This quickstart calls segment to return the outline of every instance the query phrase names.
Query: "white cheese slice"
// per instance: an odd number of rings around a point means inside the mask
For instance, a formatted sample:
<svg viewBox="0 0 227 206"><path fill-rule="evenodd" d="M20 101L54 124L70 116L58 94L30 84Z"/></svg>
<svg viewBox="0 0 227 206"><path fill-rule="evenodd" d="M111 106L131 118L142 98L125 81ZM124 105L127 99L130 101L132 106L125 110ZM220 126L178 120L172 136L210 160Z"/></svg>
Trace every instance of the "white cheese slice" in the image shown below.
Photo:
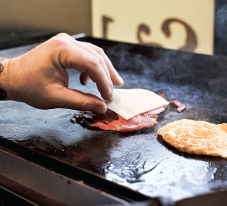
<svg viewBox="0 0 227 206"><path fill-rule="evenodd" d="M169 104L168 100L167 102L163 97L161 97L153 92L143 89L114 89L114 101L106 104L109 109L115 112L127 120L139 114L152 110L156 109L160 107L165 106Z"/></svg>

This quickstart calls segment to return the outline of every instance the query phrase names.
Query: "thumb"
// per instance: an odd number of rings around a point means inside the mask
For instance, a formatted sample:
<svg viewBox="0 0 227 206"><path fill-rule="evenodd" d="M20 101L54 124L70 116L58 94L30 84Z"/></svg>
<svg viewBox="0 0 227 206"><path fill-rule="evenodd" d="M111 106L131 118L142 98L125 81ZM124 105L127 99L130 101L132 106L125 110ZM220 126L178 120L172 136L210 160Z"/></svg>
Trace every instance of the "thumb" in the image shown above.
<svg viewBox="0 0 227 206"><path fill-rule="evenodd" d="M106 105L103 100L92 94L88 93L84 93L80 91L64 87L59 91L59 95L60 97L56 106L56 107L61 108L65 108L83 111L92 111L98 113L102 113L102 114L106 113L107 109Z"/></svg>

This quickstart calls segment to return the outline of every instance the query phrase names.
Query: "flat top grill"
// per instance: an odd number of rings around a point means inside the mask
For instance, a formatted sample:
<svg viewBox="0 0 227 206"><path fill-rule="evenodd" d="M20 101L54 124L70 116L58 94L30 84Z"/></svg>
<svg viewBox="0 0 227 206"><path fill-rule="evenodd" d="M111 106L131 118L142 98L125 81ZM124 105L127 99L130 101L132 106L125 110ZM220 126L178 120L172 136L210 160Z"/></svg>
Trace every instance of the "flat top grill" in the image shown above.
<svg viewBox="0 0 227 206"><path fill-rule="evenodd" d="M35 109L23 103L10 101L0 102L0 126L1 136L0 140L2 147L10 149L19 155L25 150L42 155L44 159L66 165L70 168L75 168L90 173L94 178L99 177L107 183L116 184L147 197L157 197L165 204L202 194L210 193L227 190L227 175L226 171L227 163L226 159L215 157L188 154L180 152L163 141L156 133L159 128L170 122L181 119L201 120L216 123L222 123L227 122L227 108L226 99L227 89L226 84L227 59L223 57L201 55L183 52L109 41L87 37L80 40L91 42L104 48L106 52L125 81L123 88L142 88L150 90L158 94L166 93L166 100L177 100L187 105L187 110L182 113L177 113L173 107L169 106L166 111L159 116L157 126L130 133L123 133L111 131L102 131L98 129L88 128L78 124L71 123L70 119L76 111L65 109L41 110ZM97 90L91 81L86 87L79 84L79 73L73 70L68 70L70 81L69 87L96 94ZM15 145L19 146L23 149L16 151Z"/></svg>

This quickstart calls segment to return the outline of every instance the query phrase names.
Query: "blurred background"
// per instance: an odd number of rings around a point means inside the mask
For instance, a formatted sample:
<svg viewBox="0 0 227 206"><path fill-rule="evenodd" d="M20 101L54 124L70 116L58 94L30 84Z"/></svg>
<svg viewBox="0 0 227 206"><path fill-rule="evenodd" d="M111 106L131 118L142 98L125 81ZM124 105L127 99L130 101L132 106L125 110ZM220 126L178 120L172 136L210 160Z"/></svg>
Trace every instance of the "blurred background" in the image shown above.
<svg viewBox="0 0 227 206"><path fill-rule="evenodd" d="M22 45L41 42L60 32L65 32L71 35L81 33L85 33L91 36L91 0L21 0L0 0L0 49L8 48Z"/></svg>
<svg viewBox="0 0 227 206"><path fill-rule="evenodd" d="M47 0L0 0L0 49L16 47L29 44L42 42L60 32L65 32L71 35L85 33L86 35L113 40L161 47L211 55L227 55L227 0L170 0L172 1L164 0L113 0Z"/></svg>

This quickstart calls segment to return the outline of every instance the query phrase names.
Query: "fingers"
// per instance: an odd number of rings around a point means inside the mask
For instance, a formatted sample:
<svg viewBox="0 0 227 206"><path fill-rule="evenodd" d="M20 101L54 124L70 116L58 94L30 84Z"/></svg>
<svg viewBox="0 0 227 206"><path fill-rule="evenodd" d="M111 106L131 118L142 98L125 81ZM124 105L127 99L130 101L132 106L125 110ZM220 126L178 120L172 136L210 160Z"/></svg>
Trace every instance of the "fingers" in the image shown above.
<svg viewBox="0 0 227 206"><path fill-rule="evenodd" d="M77 41L72 38L72 42L79 47L84 49L95 56L100 60L100 62L105 70L107 75L111 78L112 81L115 86L122 86L124 82L123 79L122 79L114 68L111 62L105 53L101 48L94 45L90 43L82 42Z"/></svg>
<svg viewBox="0 0 227 206"><path fill-rule="evenodd" d="M117 86L122 86L124 83L123 79L120 77L118 73L114 68L111 62L105 53L101 48L94 45L90 43L82 42L93 49L100 55L103 57L108 69L112 80L114 85Z"/></svg>
<svg viewBox="0 0 227 206"><path fill-rule="evenodd" d="M80 76L80 81L82 85L87 85L90 78L89 77L87 73L86 72L82 72Z"/></svg>
<svg viewBox="0 0 227 206"><path fill-rule="evenodd" d="M58 94L57 103L58 107L63 108L67 108L75 110L86 111L92 111L94 112L103 114L106 113L107 109L106 104L99 98L94 95L86 93L81 92L81 91L70 89L63 87L58 91L57 96Z"/></svg>
<svg viewBox="0 0 227 206"><path fill-rule="evenodd" d="M104 70L111 83L112 86L112 83L110 75L109 70L106 64L103 56L97 53L94 49L83 43L75 40L72 37L71 41L74 45L79 47L79 48L83 49L93 55L98 59Z"/></svg>
<svg viewBox="0 0 227 206"><path fill-rule="evenodd" d="M101 48L94 45L90 43L76 41L76 40L72 38L72 40L71 40L73 44L83 49L84 49L90 53L98 58L104 69L109 78L111 78L112 81L115 86L122 86L124 82L123 83L123 79L122 79L114 68L111 62L105 53Z"/></svg>
<svg viewBox="0 0 227 206"><path fill-rule="evenodd" d="M60 51L59 60L60 58L61 65L65 68L74 68L79 71L81 72L85 72L90 77L92 81L96 83L97 87L101 94L103 98L107 101L112 101L113 99L113 85L111 80L107 74L106 71L101 64L99 59L87 51L76 46L72 46L68 47L63 47ZM88 79L84 73L81 78L82 83L85 84Z"/></svg>
<svg viewBox="0 0 227 206"><path fill-rule="evenodd" d="M124 82L123 79L122 79L114 68L111 62L103 50L103 49L100 48L90 43L82 42L77 41L68 35L62 34L61 34L63 37L70 41L73 45L82 49L86 51L97 58L99 61L109 80L111 87L113 87L112 83L116 86L122 86ZM84 74L82 74L80 79L82 84L85 85L86 85L89 79L89 77Z"/></svg>
<svg viewBox="0 0 227 206"><path fill-rule="evenodd" d="M68 37L68 38L72 44L81 48L85 50L95 56L100 60L100 62L105 70L107 75L112 79L114 85L117 86L122 86L124 82L123 79L122 79L114 68L111 62L103 50L103 49L90 43L85 42L81 42L76 40L73 38L69 36Z"/></svg>
<svg viewBox="0 0 227 206"><path fill-rule="evenodd" d="M109 101L113 101L113 84L117 86L123 86L123 81L102 49L96 46L89 43L85 43L77 41L68 35L64 34L61 34L56 36L57 39L61 39L62 41L66 42L66 46L60 51L61 55L59 55L60 64L65 68L74 68L82 73L80 77L81 84L86 85L91 77L92 82L96 82L97 87L101 94L104 100ZM60 41L58 44L61 45Z"/></svg>

